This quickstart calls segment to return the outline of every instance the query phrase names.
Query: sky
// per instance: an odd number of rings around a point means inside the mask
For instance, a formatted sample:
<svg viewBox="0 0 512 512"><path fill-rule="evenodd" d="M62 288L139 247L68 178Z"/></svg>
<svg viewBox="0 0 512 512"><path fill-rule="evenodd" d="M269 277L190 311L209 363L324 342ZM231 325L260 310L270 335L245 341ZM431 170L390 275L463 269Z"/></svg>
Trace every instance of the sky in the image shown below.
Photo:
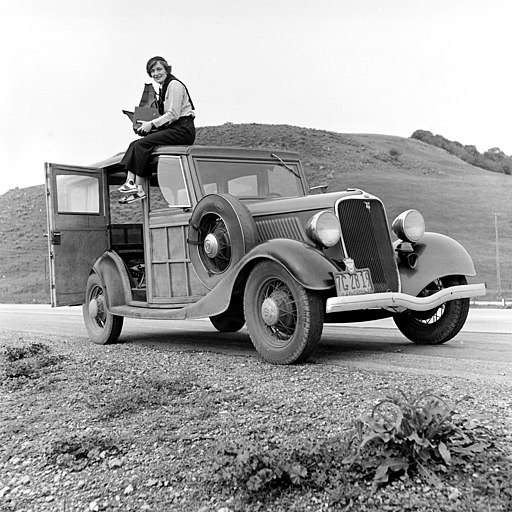
<svg viewBox="0 0 512 512"><path fill-rule="evenodd" d="M173 74L186 83L196 106L196 127L236 123L286 124L344 133L372 133L408 137L419 128L468 145L475 145L480 152L496 146L511 156L512 140L508 124L512 118L510 23L512 19L512 3L508 0L69 0L18 0L0 3L0 57L3 67L0 89L0 192L44 183L44 162L87 166L124 150L135 137L128 119L121 111L138 105L144 84L152 82L144 70L148 58L160 54L173 66Z"/></svg>

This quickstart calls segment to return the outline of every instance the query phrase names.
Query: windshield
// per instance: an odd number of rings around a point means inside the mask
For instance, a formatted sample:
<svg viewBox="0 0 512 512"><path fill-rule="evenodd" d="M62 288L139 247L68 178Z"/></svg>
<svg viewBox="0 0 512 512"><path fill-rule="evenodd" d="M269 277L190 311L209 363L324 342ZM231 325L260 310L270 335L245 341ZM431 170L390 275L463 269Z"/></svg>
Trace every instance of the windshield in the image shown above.
<svg viewBox="0 0 512 512"><path fill-rule="evenodd" d="M212 193L228 193L241 199L261 199L281 197L297 197L305 195L305 190L301 180L297 162L287 163L286 166L292 169L293 173L281 164L276 162L232 161L226 161L199 159L195 162L199 178L205 195Z"/></svg>

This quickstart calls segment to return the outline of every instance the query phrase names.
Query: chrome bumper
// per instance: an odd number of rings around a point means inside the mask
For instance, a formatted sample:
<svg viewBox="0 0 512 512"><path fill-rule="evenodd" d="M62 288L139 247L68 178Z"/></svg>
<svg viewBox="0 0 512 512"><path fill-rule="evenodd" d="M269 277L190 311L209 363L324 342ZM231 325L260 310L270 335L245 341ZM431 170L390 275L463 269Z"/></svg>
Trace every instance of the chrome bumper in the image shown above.
<svg viewBox="0 0 512 512"><path fill-rule="evenodd" d="M470 298L482 296L486 293L484 284L472 284L455 286L443 289L429 296L423 297L417 297L399 292L390 292L334 297L327 299L326 306L326 313L331 313L376 308L382 308L397 312L406 310L425 311L435 308L448 301L463 298Z"/></svg>

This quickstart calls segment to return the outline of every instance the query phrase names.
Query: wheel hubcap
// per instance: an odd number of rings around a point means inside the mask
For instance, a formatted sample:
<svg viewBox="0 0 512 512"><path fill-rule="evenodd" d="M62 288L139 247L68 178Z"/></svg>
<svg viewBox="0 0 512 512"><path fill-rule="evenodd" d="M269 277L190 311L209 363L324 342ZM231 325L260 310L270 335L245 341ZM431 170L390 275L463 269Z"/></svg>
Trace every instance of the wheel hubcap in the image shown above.
<svg viewBox="0 0 512 512"><path fill-rule="evenodd" d="M105 298L103 294L103 290L99 287L93 289L90 295L90 299L88 303L88 313L94 324L99 328L103 329L105 325L106 319L105 302Z"/></svg>
<svg viewBox="0 0 512 512"><path fill-rule="evenodd" d="M203 264L208 272L213 274L222 273L228 268L231 263L231 244L229 234L226 225L220 216L212 214L208 214L202 219L199 227L200 235L200 240L199 255Z"/></svg>
<svg viewBox="0 0 512 512"><path fill-rule="evenodd" d="M269 297L264 300L262 304L261 309L262 318L266 325L271 326L276 325L279 319L279 307L276 301L271 297Z"/></svg>
<svg viewBox="0 0 512 512"><path fill-rule="evenodd" d="M265 324L270 327L274 327L277 326L277 329L285 328L289 328L294 325L293 304L290 300L290 297L286 290L278 288L273 290L269 296L265 298L261 306L261 312L262 318Z"/></svg>
<svg viewBox="0 0 512 512"><path fill-rule="evenodd" d="M210 259L214 258L218 255L219 249L219 244L217 239L214 234L210 233L205 237L204 244L204 249L205 253Z"/></svg>
<svg viewBox="0 0 512 512"><path fill-rule="evenodd" d="M88 307L88 311L89 315L91 318L95 318L97 317L99 308L98 307L98 303L96 299L97 298L94 298L90 300Z"/></svg>

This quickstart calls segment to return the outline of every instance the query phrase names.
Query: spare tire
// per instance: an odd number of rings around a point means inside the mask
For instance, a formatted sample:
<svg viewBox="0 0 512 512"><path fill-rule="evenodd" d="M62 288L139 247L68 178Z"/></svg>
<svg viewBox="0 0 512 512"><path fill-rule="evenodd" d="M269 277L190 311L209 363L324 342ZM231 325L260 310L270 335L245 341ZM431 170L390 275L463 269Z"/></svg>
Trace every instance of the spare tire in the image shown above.
<svg viewBox="0 0 512 512"><path fill-rule="evenodd" d="M249 251L257 244L257 232L254 220L246 207L234 196L227 194L210 194L202 198L196 206L191 216L188 239L190 259L193 267L200 280L208 289L212 289L235 264Z"/></svg>

